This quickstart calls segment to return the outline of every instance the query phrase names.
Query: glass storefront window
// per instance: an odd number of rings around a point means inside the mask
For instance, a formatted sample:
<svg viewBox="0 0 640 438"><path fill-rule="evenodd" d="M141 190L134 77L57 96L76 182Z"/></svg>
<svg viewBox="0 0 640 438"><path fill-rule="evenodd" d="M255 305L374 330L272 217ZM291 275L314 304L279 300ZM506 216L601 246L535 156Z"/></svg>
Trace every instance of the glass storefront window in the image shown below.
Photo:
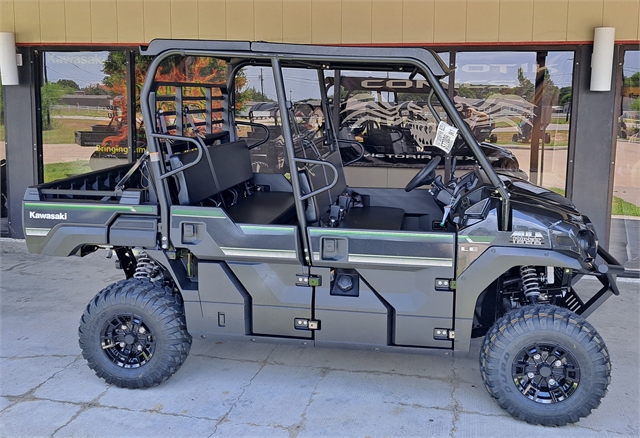
<svg viewBox="0 0 640 438"><path fill-rule="evenodd" d="M43 57L43 82L41 92L44 182L122 164L128 162L128 132L126 91L127 87L125 51L100 51L96 52L44 52Z"/></svg>
<svg viewBox="0 0 640 438"><path fill-rule="evenodd" d="M246 66L239 71L235 79L237 92L236 103L235 126L236 134L239 139L245 140L250 148L253 169L255 173L288 173L288 165L285 160L282 120L278 104L272 66ZM290 85L288 95L293 98L298 97L292 95L294 87Z"/></svg>
<svg viewBox="0 0 640 438"><path fill-rule="evenodd" d="M456 54L456 62L454 100L478 140L491 143L511 151L518 160L520 168L529 174L529 179L539 185L564 194L566 183L567 155L571 106L571 91L573 60L573 52L461 52Z"/></svg>
<svg viewBox="0 0 640 438"><path fill-rule="evenodd" d="M340 71L340 92L341 98L339 123L337 131L340 139L359 142L364 149L364 156L352 165L357 166L380 167L421 167L435 155L445 156L444 152L433 146L437 127L440 120L447 122L447 116L435 95L431 93L431 87L423 76L406 71L347 71ZM328 94L333 95L333 85L337 79L334 75L329 77ZM349 154L345 159L353 159Z"/></svg>
<svg viewBox="0 0 640 438"><path fill-rule="evenodd" d="M7 198L6 175L6 159L5 136L5 123L4 100L4 89L0 79L0 216L2 219L1 236L8 235L8 230L4 221L7 216L7 203L6 205Z"/></svg>
<svg viewBox="0 0 640 438"><path fill-rule="evenodd" d="M622 86L618 124L612 210L609 251L629 270L640 273L640 94L640 50L628 50L624 52Z"/></svg>

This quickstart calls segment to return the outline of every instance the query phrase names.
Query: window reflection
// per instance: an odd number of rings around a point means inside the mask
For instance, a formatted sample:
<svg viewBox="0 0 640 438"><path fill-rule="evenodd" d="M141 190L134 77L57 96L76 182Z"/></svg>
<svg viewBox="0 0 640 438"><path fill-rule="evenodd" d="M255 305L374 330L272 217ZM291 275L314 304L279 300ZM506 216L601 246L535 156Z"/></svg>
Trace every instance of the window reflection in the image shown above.
<svg viewBox="0 0 640 438"><path fill-rule="evenodd" d="M279 173L286 174L288 170L288 165L285 160L282 120L277 99L275 83L271 66L248 66L241 69L236 76L236 83L241 78L242 86L237 88L235 123L235 131L239 139L245 140L250 148L253 169L255 173ZM289 84L288 95L292 97L293 87Z"/></svg>
<svg viewBox="0 0 640 438"><path fill-rule="evenodd" d="M6 218L8 214L7 205L6 165L5 133L5 123L4 119L5 114L4 109L4 89L0 78L0 218ZM0 235L3 236L8 235L8 228L3 220L0 229Z"/></svg>
<svg viewBox="0 0 640 438"><path fill-rule="evenodd" d="M628 269L636 272L640 271L640 96L640 50L627 50L624 55L623 66L623 74L617 137L611 225L609 251Z"/></svg>
<svg viewBox="0 0 640 438"><path fill-rule="evenodd" d="M482 142L489 142L509 149L516 157L521 169L527 171L532 182L562 193L566 184L567 155L570 115L573 52L461 52L456 55L454 101L477 139Z"/></svg>
<svg viewBox="0 0 640 438"><path fill-rule="evenodd" d="M41 98L44 174L45 182L116 165L127 161L128 155L127 141L128 137L126 91L127 90L125 51L101 52L44 52L43 57L43 84L40 91Z"/></svg>

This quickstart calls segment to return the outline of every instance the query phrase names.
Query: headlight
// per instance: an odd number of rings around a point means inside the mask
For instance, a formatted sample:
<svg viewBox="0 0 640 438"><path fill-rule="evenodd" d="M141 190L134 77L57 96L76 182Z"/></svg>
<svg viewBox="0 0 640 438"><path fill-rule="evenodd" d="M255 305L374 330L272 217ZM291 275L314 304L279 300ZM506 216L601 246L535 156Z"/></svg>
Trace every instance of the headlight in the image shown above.
<svg viewBox="0 0 640 438"><path fill-rule="evenodd" d="M587 229L583 229L578 232L577 236L578 244L582 252L584 253L586 261L591 261L595 259L597 253L597 249L598 243L595 235L592 230Z"/></svg>
<svg viewBox="0 0 640 438"><path fill-rule="evenodd" d="M568 251L579 255L584 261L589 262L595 258L597 251L597 241L593 232L587 229L584 229L577 232L577 234L573 231L560 233L558 232L553 232L552 235L553 249L560 251Z"/></svg>

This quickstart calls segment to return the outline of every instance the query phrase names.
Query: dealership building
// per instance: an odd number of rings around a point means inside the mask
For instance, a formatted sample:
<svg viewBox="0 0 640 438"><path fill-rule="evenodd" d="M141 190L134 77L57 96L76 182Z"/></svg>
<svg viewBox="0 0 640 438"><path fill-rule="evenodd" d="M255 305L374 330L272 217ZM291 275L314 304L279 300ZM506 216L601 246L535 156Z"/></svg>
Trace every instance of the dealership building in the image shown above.
<svg viewBox="0 0 640 438"><path fill-rule="evenodd" d="M3 237L23 238L21 202L28 186L136 159L144 149L144 131L136 102L148 62L139 51L153 39L233 40L383 47L424 47L436 51L453 72L445 80L449 94L461 111L468 111L468 121L488 127L478 140L491 142L513 154L531 182L565 195L595 223L600 240L632 272L640 269L640 0L87 0L0 0L0 23L3 79L0 124L0 156L3 160ZM400 150L370 163L345 169L349 186L403 187L422 165L408 161ZM275 96L269 69L257 68L246 73L246 88L252 90L251 104L259 104ZM314 102L303 91L307 77L291 77L287 96L292 100ZM398 86L398 80L378 78L386 86ZM6 80L14 69L17 77ZM391 97L380 91L379 99Z"/></svg>

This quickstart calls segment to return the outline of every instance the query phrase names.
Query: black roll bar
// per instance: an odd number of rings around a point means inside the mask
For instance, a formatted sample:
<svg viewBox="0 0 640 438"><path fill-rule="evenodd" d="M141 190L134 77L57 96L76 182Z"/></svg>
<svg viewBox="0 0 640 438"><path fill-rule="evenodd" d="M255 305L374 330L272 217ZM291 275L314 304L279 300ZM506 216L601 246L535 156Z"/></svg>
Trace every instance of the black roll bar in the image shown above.
<svg viewBox="0 0 640 438"><path fill-rule="evenodd" d="M333 174L333 178L332 182L325 186L321 188L306 194L300 196L300 201L303 201L309 198L317 195L334 187L337 183L339 179L339 175L337 169L333 163L327 161L310 159L304 158L294 158L293 161L297 163L301 163L314 164L323 166L328 167L332 170Z"/></svg>
<svg viewBox="0 0 640 438"><path fill-rule="evenodd" d="M355 140L347 139L337 139L338 143L349 143L355 145L356 145L360 148L360 152L357 158L354 159L347 162L348 163L343 163L343 166L348 166L353 163L358 161L364 157L365 151L364 146L359 142Z"/></svg>

